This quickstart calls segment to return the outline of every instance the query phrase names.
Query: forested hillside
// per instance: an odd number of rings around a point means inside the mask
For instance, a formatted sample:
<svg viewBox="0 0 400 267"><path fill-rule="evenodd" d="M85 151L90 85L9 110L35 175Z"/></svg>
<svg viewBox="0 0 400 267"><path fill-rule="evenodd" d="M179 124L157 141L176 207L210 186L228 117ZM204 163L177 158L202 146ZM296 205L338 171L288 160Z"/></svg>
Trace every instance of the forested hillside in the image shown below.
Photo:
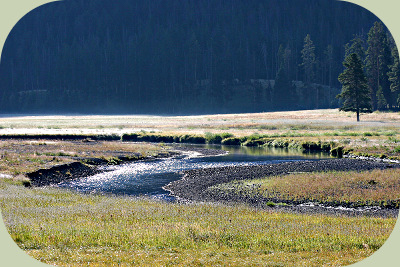
<svg viewBox="0 0 400 267"><path fill-rule="evenodd" d="M305 109L338 107L336 96L340 91L338 76L343 70L345 46L357 35L366 40L367 35L377 18L368 11L350 3L328 0L114 0L68 0L48 4L33 11L23 18L11 32L4 46L0 67L0 113L72 112L85 113L141 113L176 114L250 112L291 109Z"/></svg>

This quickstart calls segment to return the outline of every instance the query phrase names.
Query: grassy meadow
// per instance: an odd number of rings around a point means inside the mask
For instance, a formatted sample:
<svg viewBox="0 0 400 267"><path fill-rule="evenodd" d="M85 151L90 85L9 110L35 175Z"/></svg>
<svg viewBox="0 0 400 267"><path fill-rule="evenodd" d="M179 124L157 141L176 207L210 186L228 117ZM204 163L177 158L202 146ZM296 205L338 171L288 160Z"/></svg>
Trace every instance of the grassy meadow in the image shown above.
<svg viewBox="0 0 400 267"><path fill-rule="evenodd" d="M23 133L41 134L46 133L80 133L107 134L114 133L118 134L135 131L174 133L202 134L206 132L218 133L225 132L230 132L236 136L249 135L253 133L277 135L288 132L295 132L299 134L308 134L323 135L328 133L361 132L373 132L386 133L399 130L400 124L400 114L395 112L387 113L377 112L361 115L361 121L357 123L355 119L355 113L347 112L341 112L336 109L328 109L324 110L311 110L255 113L179 116L128 115L118 115L114 116L102 115L87 116L83 115L59 116L19 116L1 117L0 124L0 134Z"/></svg>
<svg viewBox="0 0 400 267"><path fill-rule="evenodd" d="M122 155L134 155L153 156L168 151L168 144L160 144L111 141L75 141L38 139L32 140L0 139L0 206L5 224L11 236L21 249L34 258L46 263L59 266L176 266L342 266L357 262L371 255L382 246L392 232L397 218L381 218L377 217L316 214L301 214L279 211L273 208L259 209L240 204L230 205L211 203L167 203L150 199L90 194L82 194L50 187L42 188L27 188L22 185L25 173L84 158L98 157L110 158ZM148 135L184 135L203 136L222 135L254 141L273 137L276 143L323 142L332 143L357 155L400 158L400 113L376 113L362 115L360 124L355 121L355 115L334 110L314 110L308 111L210 115L169 117L169 116L21 116L0 118L0 135L19 134L73 134L119 135L137 133ZM233 187L245 193L251 187L251 192L283 200L313 200L319 202L357 203L361 206L375 204L384 207L397 201L400 196L400 177L395 169L357 173L348 172L303 174L299 173L220 185L213 189L224 191Z"/></svg>
<svg viewBox="0 0 400 267"><path fill-rule="evenodd" d="M51 188L36 188L30 189L3 181L0 184L1 207L4 220L11 236L21 249L33 257L43 262L59 266L106 266L110 265L165 266L297 266L348 265L369 256L383 244L390 234L396 222L396 218L382 218L292 214L270 210L259 210L242 205L228 206L216 204L169 204L152 200L94 195L83 195Z"/></svg>

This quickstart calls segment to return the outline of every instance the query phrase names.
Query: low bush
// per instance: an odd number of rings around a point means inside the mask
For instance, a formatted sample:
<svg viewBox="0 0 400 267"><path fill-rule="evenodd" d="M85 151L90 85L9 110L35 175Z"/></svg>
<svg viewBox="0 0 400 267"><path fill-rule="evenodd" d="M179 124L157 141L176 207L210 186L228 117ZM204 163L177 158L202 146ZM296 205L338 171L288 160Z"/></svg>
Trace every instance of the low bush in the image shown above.
<svg viewBox="0 0 400 267"><path fill-rule="evenodd" d="M124 141L138 141L140 135L136 133L131 133L133 134L124 134L121 136L121 140Z"/></svg>
<svg viewBox="0 0 400 267"><path fill-rule="evenodd" d="M334 148L335 144L333 141L329 142L323 142L319 141L320 146L321 150L326 151L330 151L333 146Z"/></svg>
<svg viewBox="0 0 400 267"><path fill-rule="evenodd" d="M205 136L206 142L210 144L221 144L222 139L223 140L222 136L218 134L214 134L207 132L206 131Z"/></svg>
<svg viewBox="0 0 400 267"><path fill-rule="evenodd" d="M224 145L241 145L241 140L240 138L232 137L228 137L230 138L226 138L221 141L221 144Z"/></svg>
<svg viewBox="0 0 400 267"><path fill-rule="evenodd" d="M262 138L263 136L260 135L256 133L252 134L246 138L248 141L254 140L258 140Z"/></svg>
<svg viewBox="0 0 400 267"><path fill-rule="evenodd" d="M231 138L229 137L234 137L234 135L230 133L222 133L219 135L223 138L221 139Z"/></svg>
<svg viewBox="0 0 400 267"><path fill-rule="evenodd" d="M277 147L285 148L289 147L289 145L291 142L291 140L285 139L276 139L271 142L270 141L270 146Z"/></svg>
<svg viewBox="0 0 400 267"><path fill-rule="evenodd" d="M186 143L201 144L205 144L206 142L206 138L202 136L188 135L189 134L181 136L179 142L182 143Z"/></svg>

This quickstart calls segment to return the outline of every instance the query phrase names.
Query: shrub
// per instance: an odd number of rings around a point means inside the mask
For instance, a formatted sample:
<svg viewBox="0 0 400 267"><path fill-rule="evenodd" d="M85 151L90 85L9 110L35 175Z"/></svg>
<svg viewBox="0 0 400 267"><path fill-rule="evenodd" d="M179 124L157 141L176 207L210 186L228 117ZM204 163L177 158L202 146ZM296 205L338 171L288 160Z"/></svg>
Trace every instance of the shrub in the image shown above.
<svg viewBox="0 0 400 267"><path fill-rule="evenodd" d="M179 142L182 143L186 143L201 144L205 144L206 142L206 141L205 137L199 136L197 136L189 135L188 134L186 135L181 136Z"/></svg>
<svg viewBox="0 0 400 267"><path fill-rule="evenodd" d="M221 144L224 145L239 145L241 144L241 140L240 138L232 137L228 137L230 138L226 138L221 141Z"/></svg>
<svg viewBox="0 0 400 267"><path fill-rule="evenodd" d="M301 144L298 142L294 140L290 140L289 145L288 143L288 148L295 149L301 149Z"/></svg>
<svg viewBox="0 0 400 267"><path fill-rule="evenodd" d="M222 139L223 140L222 136L218 134L214 134L207 132L205 134L205 138L207 142L207 143L212 144L221 144Z"/></svg>
<svg viewBox="0 0 400 267"><path fill-rule="evenodd" d="M131 133L133 134L124 134L121 136L121 140L124 141L137 141L139 136L140 136L140 135L136 133Z"/></svg>
<svg viewBox="0 0 400 267"><path fill-rule="evenodd" d="M334 142L323 142L319 141L319 143L321 150L326 151L330 151L331 149L335 144Z"/></svg>
<svg viewBox="0 0 400 267"><path fill-rule="evenodd" d="M284 139L277 139L273 140L270 144L269 142L269 145L275 147L279 147L284 148L289 147L290 142L291 144L290 140Z"/></svg>
<svg viewBox="0 0 400 267"><path fill-rule="evenodd" d="M260 134L254 133L246 138L248 139L246 140L250 140L248 141L253 140L258 140L263 137L259 135Z"/></svg>
<svg viewBox="0 0 400 267"><path fill-rule="evenodd" d="M234 137L234 135L230 133L221 133L220 135L222 139L231 138L229 137Z"/></svg>

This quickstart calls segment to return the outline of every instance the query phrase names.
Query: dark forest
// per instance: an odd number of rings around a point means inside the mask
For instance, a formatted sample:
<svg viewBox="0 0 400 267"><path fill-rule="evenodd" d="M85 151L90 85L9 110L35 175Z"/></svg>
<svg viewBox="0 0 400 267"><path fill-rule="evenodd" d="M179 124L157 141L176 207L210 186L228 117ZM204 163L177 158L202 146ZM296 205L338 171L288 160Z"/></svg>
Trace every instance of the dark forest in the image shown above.
<svg viewBox="0 0 400 267"><path fill-rule="evenodd" d="M338 76L343 70L342 62L356 35L367 52L368 33L378 19L367 10L350 3L328 0L155 0L150 1L138 0L69 0L48 4L33 10L17 23L5 43L0 66L0 113L62 113L179 114L194 114L248 112L326 108L337 108L340 104L335 96L341 91ZM387 44L393 49L394 40Z"/></svg>

